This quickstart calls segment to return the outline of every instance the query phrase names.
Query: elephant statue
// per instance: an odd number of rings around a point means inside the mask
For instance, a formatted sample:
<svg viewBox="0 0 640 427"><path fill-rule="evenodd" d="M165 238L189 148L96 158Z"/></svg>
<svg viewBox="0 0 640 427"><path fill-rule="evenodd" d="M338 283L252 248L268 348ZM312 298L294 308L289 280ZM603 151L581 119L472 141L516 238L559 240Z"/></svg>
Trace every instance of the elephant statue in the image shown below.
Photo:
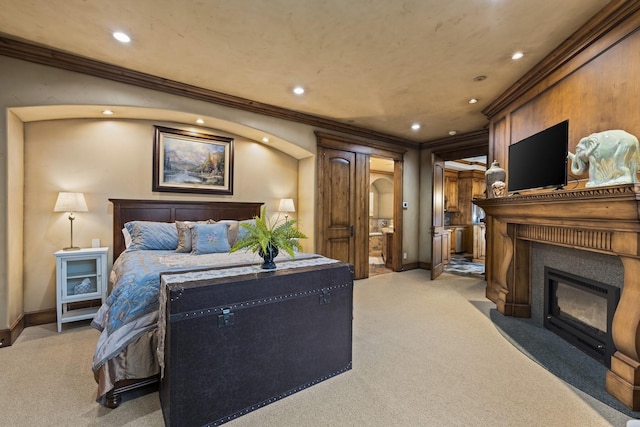
<svg viewBox="0 0 640 427"><path fill-rule="evenodd" d="M569 152L567 157L571 160L571 172L575 175L580 175L584 173L588 165L589 177L586 187L633 183L637 182L637 169L640 153L638 138L623 130L609 130L592 134L581 139L577 145L575 154Z"/></svg>

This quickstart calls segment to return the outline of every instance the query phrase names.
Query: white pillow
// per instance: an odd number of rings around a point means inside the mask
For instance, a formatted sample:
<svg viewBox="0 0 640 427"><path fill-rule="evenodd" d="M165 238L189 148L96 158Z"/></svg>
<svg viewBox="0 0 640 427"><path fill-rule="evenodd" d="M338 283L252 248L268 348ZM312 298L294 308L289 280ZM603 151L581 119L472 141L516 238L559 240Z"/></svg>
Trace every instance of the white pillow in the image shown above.
<svg viewBox="0 0 640 427"><path fill-rule="evenodd" d="M131 246L132 239L130 234L127 228L126 227L122 229L122 233L124 238L125 246L125 248L129 248L130 244Z"/></svg>

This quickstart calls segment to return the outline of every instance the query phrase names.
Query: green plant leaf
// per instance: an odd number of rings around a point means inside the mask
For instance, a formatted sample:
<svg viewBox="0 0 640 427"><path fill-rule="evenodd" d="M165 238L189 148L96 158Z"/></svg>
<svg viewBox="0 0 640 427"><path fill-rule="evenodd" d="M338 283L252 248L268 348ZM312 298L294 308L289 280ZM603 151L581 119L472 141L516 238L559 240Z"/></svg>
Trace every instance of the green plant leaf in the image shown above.
<svg viewBox="0 0 640 427"><path fill-rule="evenodd" d="M266 207L263 207L259 217L254 217L256 223L242 223L239 225L249 231L245 236L237 241L230 250L231 253L243 249L255 253L261 250L265 253L269 244L288 254L293 258L296 250L302 249L298 239L308 238L294 226L298 221L293 220L284 222L280 224L270 222L267 215Z"/></svg>

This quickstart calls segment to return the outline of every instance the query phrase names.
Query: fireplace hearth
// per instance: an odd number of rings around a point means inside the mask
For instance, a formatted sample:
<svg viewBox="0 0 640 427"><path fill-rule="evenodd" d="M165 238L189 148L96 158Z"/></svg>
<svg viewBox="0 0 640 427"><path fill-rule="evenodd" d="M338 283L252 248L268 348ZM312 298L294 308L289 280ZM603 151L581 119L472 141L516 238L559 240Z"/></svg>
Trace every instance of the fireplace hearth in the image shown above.
<svg viewBox="0 0 640 427"><path fill-rule="evenodd" d="M545 266L544 273L545 280L544 293L544 326L608 367L610 367L611 357L615 351L612 335L612 321L620 296L620 289L616 287Z"/></svg>

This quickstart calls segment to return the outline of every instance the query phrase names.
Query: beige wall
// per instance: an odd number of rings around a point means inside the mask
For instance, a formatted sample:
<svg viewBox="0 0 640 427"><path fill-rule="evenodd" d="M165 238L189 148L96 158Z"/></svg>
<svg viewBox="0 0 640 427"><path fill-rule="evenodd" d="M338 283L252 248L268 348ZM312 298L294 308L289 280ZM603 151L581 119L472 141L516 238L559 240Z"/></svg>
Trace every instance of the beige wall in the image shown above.
<svg viewBox="0 0 640 427"><path fill-rule="evenodd" d="M58 191L84 192L90 212L76 214L74 225L74 245L90 248L92 239L99 238L102 245L112 248L112 206L108 198L178 199L202 199L201 195L152 192L152 157L154 124L178 128L186 128L179 124L137 121L84 119L34 122L25 124L25 157L24 190L25 198L24 221L24 263L30 267L24 272L24 311L29 312L55 307L55 265L54 252L69 244L70 228L66 213L52 212ZM298 160L262 144L235 137L234 146L234 196L204 196L211 200L228 200L266 203L269 213L276 213L280 197L297 197ZM235 136L224 132L200 128L191 129L223 136Z"/></svg>
<svg viewBox="0 0 640 427"><path fill-rule="evenodd" d="M403 252L407 254L406 259L403 259L403 264L414 264L420 262L421 243L419 231L424 225L425 221L430 219L423 216L421 198L422 197L421 190L423 186L421 179L421 171L424 166L420 163L420 150L409 150L404 154L403 169L403 189L402 200L408 203L408 208L403 210ZM431 200L431 189L425 196Z"/></svg>
<svg viewBox="0 0 640 427"><path fill-rule="evenodd" d="M14 323L23 311L23 289L21 285L23 281L23 224L24 172L24 139L22 123L16 116L8 111L7 118L7 133L13 142L7 149L7 169L6 180L8 200L6 215L7 226L4 245L6 245L6 258L7 282L16 286L8 286L4 293L7 299L0 298L0 301L6 301L5 314L8 324Z"/></svg>
<svg viewBox="0 0 640 427"><path fill-rule="evenodd" d="M420 153L420 169L419 173L420 185L419 193L420 207L420 227L417 231L419 242L419 262L430 265L431 261L431 255L432 235L431 228L433 216L433 175L432 154L432 150L422 150Z"/></svg>
<svg viewBox="0 0 640 427"><path fill-rule="evenodd" d="M370 212L372 209L374 218L393 218L394 200L394 191L393 176L376 173L370 173L370 192L374 192L373 206L370 206Z"/></svg>
<svg viewBox="0 0 640 427"><path fill-rule="evenodd" d="M0 134L0 237L0 275L0 330L10 327L22 313L54 308L55 304L54 251L68 244L69 225L66 215L52 212L58 190L85 191L90 212L78 214L74 226L74 243L89 247L92 238L100 238L104 246L111 243L111 210L107 197L179 199L203 199L197 196L151 192L153 124L190 129L196 115L205 119L208 127L197 129L235 137L237 142L234 194L219 200L262 201L275 208L280 197L294 197L301 230L311 238L303 242L306 251L315 251L314 229L316 206L316 139L314 131L323 130L301 124L35 64L0 56L0 110L7 112L0 119L7 122ZM418 257L419 197L419 150L409 150L404 159L404 200L409 202L409 209L404 211L404 247L409 256L404 263L416 262ZM128 112L134 120L92 119L105 106ZM270 169L269 180L257 173L258 167ZM259 142L263 136L269 136L271 149ZM23 162L23 125L25 134L25 158Z"/></svg>
<svg viewBox="0 0 640 427"><path fill-rule="evenodd" d="M311 237L303 243L305 250L314 250L313 223L315 219L315 173L316 129L309 126L202 102L0 56L0 110L6 113L0 116L0 242L0 330L11 328L23 312L55 307L52 288L54 271L44 264L32 265L31 260L38 258L37 242L47 249L43 259L53 259L52 251L68 243L68 220L52 211L59 185L71 187L78 184L70 179L81 175L87 186L97 188L98 196L87 195L88 203L94 205L94 197L141 197L159 198L190 197L171 193L151 195L150 151L145 155L146 159L136 168L144 168L139 180L122 180L117 173L121 160L114 161L115 152L108 147L128 147L143 138L148 142L147 150L151 150L153 134L149 124L167 124L189 128L196 116L204 118L209 127L225 134L234 135L246 142L241 154L246 158L255 154L261 143L247 141L260 141L263 136L268 136L271 144L279 150L270 150L276 158L291 158L283 174L288 177L292 168L297 175L294 182L275 190L265 187L258 201L275 203L281 192L296 199L297 214L305 219L300 228ZM60 142L64 148L74 148L70 150L50 148L50 157L35 164L22 159L22 140L23 126L34 132L42 119L88 117L100 111L106 106L147 120L147 133L137 130L139 138L109 138L116 130L107 127L115 121L97 120L105 127L99 132L92 132L90 119L75 129L66 129L72 140ZM108 242L110 232L97 231L91 211L84 225L79 214L74 229L79 244L88 245L92 237ZM44 225L23 217L22 208L31 213L33 203L45 214ZM99 174L112 176L111 191L90 180L95 178L94 168ZM32 189L35 184L49 187L46 194L29 193L28 200L23 200L24 187ZM103 141L105 154L100 157L91 150L94 140ZM236 172L236 188L252 185ZM52 182L31 183L39 173ZM75 164L79 169L59 165L65 160ZM81 154L79 164L71 154L77 151ZM228 200L246 200L237 193ZM104 158L109 159L109 171L103 166ZM83 235L85 226L90 227L89 236ZM92 169L90 174L80 174L85 169ZM30 227L23 234L23 223ZM30 184L22 183L26 175ZM306 167L298 166L298 158ZM262 163L253 163L254 170ZM88 158L95 167L89 168ZM45 169L33 172L32 168ZM23 279L23 270L28 277ZM268 182L262 178L258 182Z"/></svg>

